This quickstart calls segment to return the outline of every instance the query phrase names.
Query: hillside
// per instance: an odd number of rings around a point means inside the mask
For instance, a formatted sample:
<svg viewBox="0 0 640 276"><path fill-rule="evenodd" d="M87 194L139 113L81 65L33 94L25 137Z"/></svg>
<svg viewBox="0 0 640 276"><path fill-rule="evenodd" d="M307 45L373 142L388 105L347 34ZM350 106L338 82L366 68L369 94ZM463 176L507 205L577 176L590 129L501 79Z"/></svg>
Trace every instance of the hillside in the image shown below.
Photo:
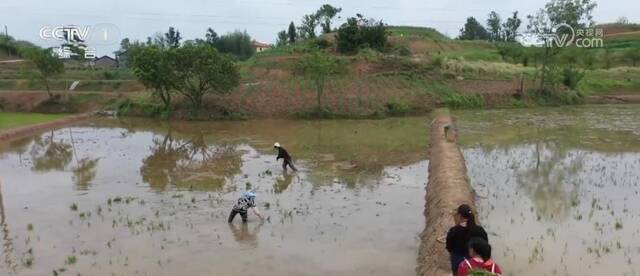
<svg viewBox="0 0 640 276"><path fill-rule="evenodd" d="M371 50L364 50L355 55L340 55L331 50L335 41L333 33L319 38L327 41L329 49L339 60L342 68L341 74L330 81L325 93L327 107L338 116L361 117L396 115L427 112L436 106L445 105L455 108L490 106L519 106L528 104L514 97L520 88L521 80L525 90L531 89L536 78L536 62L530 59L528 63L501 57L496 45L485 41L463 41L450 39L431 28L404 26L389 26L388 50L382 53ZM301 77L295 68L303 54L317 41L308 41L266 50L239 64L241 76L241 86L228 96L211 97L209 107L223 110L224 114L243 114L249 116L287 116L303 114L314 107L314 88L311 82ZM630 66L623 56L626 51L640 45L640 35L634 34L637 24L623 28L614 24L602 25L612 32L606 39L607 49L576 49L566 52L577 51L577 56L589 56L590 60L577 60L581 64L590 63L577 90L585 95L630 94L640 94L640 68ZM148 102L148 94L129 69L112 69L92 70L68 63L66 73L52 82L53 89L63 91L74 81L81 81L75 91L96 93L113 92L120 97L130 98L132 102ZM34 77L33 67L27 62L10 64L0 63L0 91L44 90L43 84Z"/></svg>

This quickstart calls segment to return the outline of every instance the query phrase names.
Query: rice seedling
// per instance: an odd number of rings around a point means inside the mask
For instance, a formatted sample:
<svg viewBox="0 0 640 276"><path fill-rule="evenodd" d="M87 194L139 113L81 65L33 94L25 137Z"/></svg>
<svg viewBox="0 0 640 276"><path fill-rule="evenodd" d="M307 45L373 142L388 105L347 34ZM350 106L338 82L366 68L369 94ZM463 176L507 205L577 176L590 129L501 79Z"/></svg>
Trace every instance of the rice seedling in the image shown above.
<svg viewBox="0 0 640 276"><path fill-rule="evenodd" d="M65 264L70 265L72 265L76 263L77 261L77 257L74 255L69 255L65 261Z"/></svg>

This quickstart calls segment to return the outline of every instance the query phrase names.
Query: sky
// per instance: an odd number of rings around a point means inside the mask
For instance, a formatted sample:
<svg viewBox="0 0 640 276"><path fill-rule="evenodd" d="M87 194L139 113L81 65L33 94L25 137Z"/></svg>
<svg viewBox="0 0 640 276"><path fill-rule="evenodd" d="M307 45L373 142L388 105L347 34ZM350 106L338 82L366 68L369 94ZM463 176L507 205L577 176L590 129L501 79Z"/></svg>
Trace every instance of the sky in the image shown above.
<svg viewBox="0 0 640 276"><path fill-rule="evenodd" d="M6 25L9 34L17 39L27 40L42 46L56 46L59 42L40 39L40 31L43 26L74 25L94 27L107 25L111 38L118 37L114 43L107 45L88 45L96 48L98 55L113 55L113 51L118 50L120 39L124 37L143 41L157 32L166 32L169 26L177 27L184 39L203 38L207 28L211 27L219 34L239 30L245 30L257 41L274 44L277 32L286 29L291 21L298 24L302 16L316 11L322 4L330 4L343 9L334 26L339 25L347 17L360 13L368 17L379 19L390 25L408 25L432 27L451 37L457 36L467 17L474 16L481 22L485 22L489 11L496 11L504 18L510 16L512 12L517 10L524 22L527 14L531 14L543 7L546 1L524 0L513 1L501 0L458 0L454 1L412 0L348 0L344 1L292 0L184 0L177 1L161 0L144 1L140 0L95 0L91 1L69 0L0 0L0 26L2 33ZM620 17L625 16L632 22L640 22L640 0L596 0L598 4L594 12L594 20L600 23L613 22Z"/></svg>

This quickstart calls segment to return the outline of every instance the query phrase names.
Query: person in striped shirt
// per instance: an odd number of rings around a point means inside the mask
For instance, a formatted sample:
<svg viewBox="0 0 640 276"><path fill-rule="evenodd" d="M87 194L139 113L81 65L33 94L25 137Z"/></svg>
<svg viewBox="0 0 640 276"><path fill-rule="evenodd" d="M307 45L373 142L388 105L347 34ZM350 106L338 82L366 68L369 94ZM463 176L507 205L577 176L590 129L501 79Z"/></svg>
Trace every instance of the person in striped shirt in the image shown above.
<svg viewBox="0 0 640 276"><path fill-rule="evenodd" d="M248 210L251 209L255 215L259 217L262 220L264 220L263 216L260 213L255 203L256 194L252 191L248 191L241 197L237 201L234 205L232 209L228 219L228 223L232 223L236 215L240 214L243 223L247 223L248 215Z"/></svg>

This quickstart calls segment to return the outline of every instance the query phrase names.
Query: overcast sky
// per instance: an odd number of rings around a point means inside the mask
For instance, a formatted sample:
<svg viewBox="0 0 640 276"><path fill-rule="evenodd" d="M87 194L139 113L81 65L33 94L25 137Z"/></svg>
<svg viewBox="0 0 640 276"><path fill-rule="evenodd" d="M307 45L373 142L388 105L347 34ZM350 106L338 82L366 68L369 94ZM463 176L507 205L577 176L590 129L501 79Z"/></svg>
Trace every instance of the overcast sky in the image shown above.
<svg viewBox="0 0 640 276"><path fill-rule="evenodd" d="M504 18L510 15L512 11L518 10L523 19L530 14L543 7L546 1L523 0L512 1L502 0L458 0L454 1L414 0L359 0L337 1L297 0L148 0L95 0L91 1L69 0L1 0L0 5L0 27L7 26L9 34L18 39L28 40L43 46L54 46L55 43L42 40L39 35L41 27L45 25L85 25L92 26L102 23L115 24L123 37L142 40L156 32L164 32L171 26L177 27L185 39L203 37L206 29L211 26L219 35L236 29L245 30L258 41L270 43L275 42L276 33L286 28L291 20L298 23L303 15L313 12L321 5L327 3L344 8L340 16L344 18L360 13L368 17L379 19L390 25L411 25L432 27L451 37L456 36L468 16L473 16L484 23L488 13L494 9ZM600 0L594 14L595 22L611 22L622 16L626 17L632 22L640 22L640 0ZM115 44L108 46L96 46L99 55L110 54L120 46Z"/></svg>

